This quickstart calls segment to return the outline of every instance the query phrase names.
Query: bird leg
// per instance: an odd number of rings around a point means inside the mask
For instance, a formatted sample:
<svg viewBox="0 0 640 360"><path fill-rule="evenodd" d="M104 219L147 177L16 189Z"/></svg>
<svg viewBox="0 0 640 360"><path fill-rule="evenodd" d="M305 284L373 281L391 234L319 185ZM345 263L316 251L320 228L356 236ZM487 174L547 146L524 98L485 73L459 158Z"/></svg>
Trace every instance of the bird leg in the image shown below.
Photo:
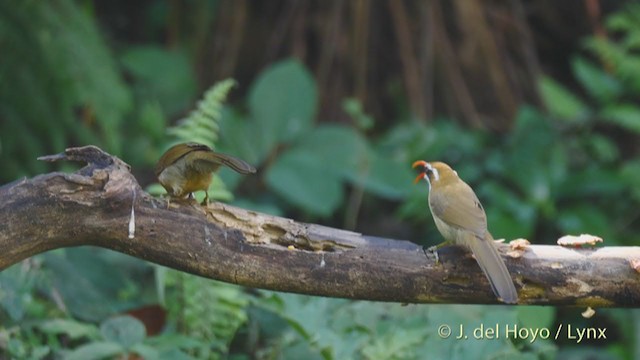
<svg viewBox="0 0 640 360"><path fill-rule="evenodd" d="M162 194L164 195L160 195L167 200L167 205L166 209L169 209L170 208L171 200L171 196L168 194Z"/></svg>
<svg viewBox="0 0 640 360"><path fill-rule="evenodd" d="M205 197L201 203L202 206L208 206L209 202L208 203L209 199L208 192L209 191L205 190Z"/></svg>
<svg viewBox="0 0 640 360"><path fill-rule="evenodd" d="M450 241L445 241L439 244L427 247L423 246L422 248L424 253L427 258L429 258L429 255L433 255L435 258L435 263L439 265L439 261L438 250L439 249L445 246L450 245Z"/></svg>

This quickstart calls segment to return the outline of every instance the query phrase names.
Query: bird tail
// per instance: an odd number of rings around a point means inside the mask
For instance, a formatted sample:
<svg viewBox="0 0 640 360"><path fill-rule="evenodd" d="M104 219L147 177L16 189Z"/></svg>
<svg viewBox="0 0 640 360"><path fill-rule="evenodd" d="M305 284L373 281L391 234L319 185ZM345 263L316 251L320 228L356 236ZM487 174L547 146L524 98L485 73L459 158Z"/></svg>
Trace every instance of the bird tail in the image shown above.
<svg viewBox="0 0 640 360"><path fill-rule="evenodd" d="M489 281L495 295L505 303L512 304L518 302L518 295L508 270L498 251L491 234L487 232L484 239L477 238L467 244L470 248L482 270Z"/></svg>

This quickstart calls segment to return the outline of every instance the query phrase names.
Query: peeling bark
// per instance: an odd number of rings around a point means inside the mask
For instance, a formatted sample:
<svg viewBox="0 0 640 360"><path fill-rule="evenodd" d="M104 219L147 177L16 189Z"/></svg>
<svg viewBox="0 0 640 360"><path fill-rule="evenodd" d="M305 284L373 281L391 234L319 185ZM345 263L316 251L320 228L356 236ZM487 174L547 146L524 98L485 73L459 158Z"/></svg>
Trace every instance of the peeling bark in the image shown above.
<svg viewBox="0 0 640 360"><path fill-rule="evenodd" d="M439 252L440 263L425 255L420 246L406 241L365 236L358 233L272 216L219 203L205 207L192 203L182 203L153 198L142 190L125 163L93 146L67 149L64 153L40 158L46 161L72 160L89 164L73 174L52 173L15 181L0 188L0 270L31 256L56 248L86 245L100 246L193 274L245 286L312 295L409 303L498 303L475 260L463 250L455 247L442 248ZM520 304L569 305L600 307L634 307L640 305L640 276L633 265L640 262L640 247L607 247L580 249L535 245L512 251L504 245L505 260L519 292Z"/></svg>

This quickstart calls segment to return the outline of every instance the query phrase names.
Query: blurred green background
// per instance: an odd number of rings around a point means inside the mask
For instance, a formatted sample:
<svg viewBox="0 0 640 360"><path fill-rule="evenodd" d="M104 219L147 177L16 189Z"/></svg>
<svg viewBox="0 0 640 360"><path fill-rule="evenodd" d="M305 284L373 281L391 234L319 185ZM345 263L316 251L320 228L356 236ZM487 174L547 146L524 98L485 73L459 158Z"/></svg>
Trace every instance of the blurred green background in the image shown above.
<svg viewBox="0 0 640 360"><path fill-rule="evenodd" d="M534 243L553 243L560 235L588 233L603 237L608 246L630 246L640 241L640 159L640 4L633 1L387 1L182 1L0 0L0 184L54 170L71 171L71 164L56 168L34 159L73 146L95 144L130 163L139 182L155 194L154 163L173 141L197 140L256 164L258 175L243 178L224 169L211 190L213 197L248 208L310 222L430 245L441 241L427 210L427 186L412 184L411 162L418 159L447 161L476 191L486 209L491 232L497 238L528 238ZM390 304L311 297L249 289L187 275L106 250L87 247L52 251L27 260L0 273L0 359L62 359L144 358L151 359L587 359L640 359L640 312L632 309L603 309L587 320L574 308ZM578 341L570 339L509 339L457 341L438 337L439 325L468 327L506 325L538 329L562 326L606 328L607 339Z"/></svg>

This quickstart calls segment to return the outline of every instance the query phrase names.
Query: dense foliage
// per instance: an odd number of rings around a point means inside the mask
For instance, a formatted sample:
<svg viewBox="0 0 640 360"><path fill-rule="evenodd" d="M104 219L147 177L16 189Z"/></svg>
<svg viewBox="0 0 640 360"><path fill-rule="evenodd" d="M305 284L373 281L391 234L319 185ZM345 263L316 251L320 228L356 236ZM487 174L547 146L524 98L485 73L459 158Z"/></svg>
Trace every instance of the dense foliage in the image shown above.
<svg viewBox="0 0 640 360"><path fill-rule="evenodd" d="M49 170L34 158L74 145L94 143L130 162L141 183L152 192L161 192L150 174L155 161L166 148L176 141L198 141L246 160L260 169L256 176L245 178L224 170L212 186L210 196L261 211L347 228L375 235L409 239L426 244L440 242L426 209L427 187L412 185L411 163L417 159L438 159L451 163L482 199L495 238L527 238L536 243L551 243L562 234L592 233L604 237L607 245L632 245L640 242L640 165L637 142L640 131L640 40L640 6L630 6L609 17L605 25L614 38L586 37L582 51L570 60L574 84L564 84L550 77L539 78L539 89L545 108L522 104L508 133L470 130L445 117L428 122L403 115L389 122L373 118L356 98L341 100L349 123L318 119L318 81L302 62L291 57L271 63L247 86L246 99L227 100L236 82L222 80L203 93L201 102L188 52L151 45L109 46L90 12L71 0L48 1L0 2L0 44L4 49L0 66L0 179L3 183ZM99 248L53 250L0 272L0 358L47 358L100 359L134 353L149 359L231 358L236 359L406 359L471 357L541 359L579 357L632 359L639 351L633 341L640 319L630 310L599 311L593 319L583 319L576 310L541 307L425 306L375 303L256 291L187 275ZM607 327L608 340L577 344L570 339L442 339L437 332L441 324L471 328L504 324L528 328L556 328L559 324L587 327ZM184 118L171 128L169 124L175 118Z"/></svg>

